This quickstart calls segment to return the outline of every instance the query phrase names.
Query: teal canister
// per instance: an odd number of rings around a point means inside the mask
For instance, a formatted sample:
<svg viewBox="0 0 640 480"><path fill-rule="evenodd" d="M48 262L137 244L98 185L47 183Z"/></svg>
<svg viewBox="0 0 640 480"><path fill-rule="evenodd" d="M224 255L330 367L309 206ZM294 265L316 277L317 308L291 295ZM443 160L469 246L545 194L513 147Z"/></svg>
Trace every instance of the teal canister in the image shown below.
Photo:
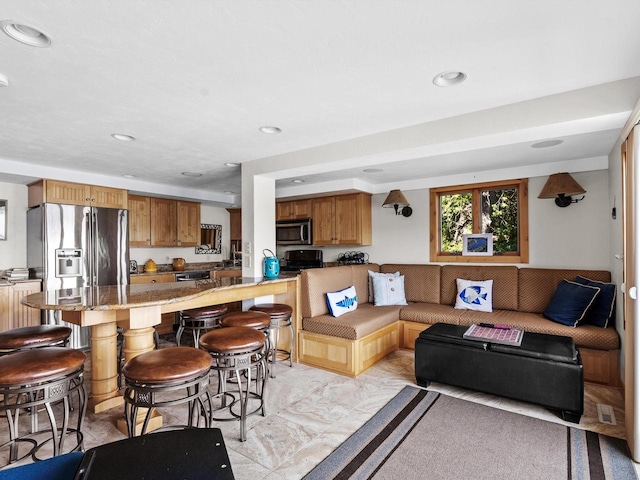
<svg viewBox="0 0 640 480"><path fill-rule="evenodd" d="M270 249L263 250L263 255L265 256L263 264L263 277L270 279L277 278L280 273L280 265L279 260ZM267 256L267 251L272 256Z"/></svg>

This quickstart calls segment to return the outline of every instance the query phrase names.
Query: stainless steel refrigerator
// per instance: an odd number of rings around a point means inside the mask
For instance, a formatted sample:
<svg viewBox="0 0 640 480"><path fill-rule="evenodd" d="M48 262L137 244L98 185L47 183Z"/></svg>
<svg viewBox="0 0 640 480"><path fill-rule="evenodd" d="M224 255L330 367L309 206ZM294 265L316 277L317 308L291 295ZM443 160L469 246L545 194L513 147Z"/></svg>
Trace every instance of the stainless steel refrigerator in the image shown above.
<svg viewBox="0 0 640 480"><path fill-rule="evenodd" d="M27 261L31 276L43 280L43 291L67 289L70 297L79 294L77 288L107 285L120 285L129 283L129 259L128 210L118 209L45 203L27 211ZM68 325L74 330L69 343L72 348L85 348L89 346L89 328L72 325L63 322L59 311L45 311L43 323Z"/></svg>

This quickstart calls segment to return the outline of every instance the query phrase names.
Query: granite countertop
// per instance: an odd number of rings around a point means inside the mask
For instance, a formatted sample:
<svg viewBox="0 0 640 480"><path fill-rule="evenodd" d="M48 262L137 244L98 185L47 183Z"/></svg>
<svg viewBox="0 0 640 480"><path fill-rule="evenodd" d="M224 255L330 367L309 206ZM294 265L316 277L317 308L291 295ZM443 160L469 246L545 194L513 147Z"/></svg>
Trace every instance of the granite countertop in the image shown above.
<svg viewBox="0 0 640 480"><path fill-rule="evenodd" d="M40 282L43 280L39 279L15 279L11 280L5 279L0 279L0 286L9 286L20 283L31 282Z"/></svg>
<svg viewBox="0 0 640 480"><path fill-rule="evenodd" d="M271 279L243 277L233 277L195 281L134 285L117 285L64 289L41 292L29 295L22 299L22 303L30 307L42 309L71 311L94 310L119 310L137 307L154 306L178 302L197 297L213 290L225 290L255 285L280 282L288 282L296 279L297 275L289 275L283 272L278 279Z"/></svg>

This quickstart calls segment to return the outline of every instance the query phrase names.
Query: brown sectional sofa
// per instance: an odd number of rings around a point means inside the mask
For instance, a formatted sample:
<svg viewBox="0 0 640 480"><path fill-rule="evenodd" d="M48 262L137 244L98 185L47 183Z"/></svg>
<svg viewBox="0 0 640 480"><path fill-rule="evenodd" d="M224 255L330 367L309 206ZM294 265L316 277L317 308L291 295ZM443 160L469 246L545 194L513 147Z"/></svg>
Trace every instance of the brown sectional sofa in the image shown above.
<svg viewBox="0 0 640 480"><path fill-rule="evenodd" d="M581 352L586 380L616 386L619 380L618 362L619 348L619 337L614 327L603 328L591 325L568 327L543 318L541 314L552 297L559 282L564 278L572 280L578 275L605 282L610 281L610 272L597 270L520 268L513 266L493 266L410 264L366 264L306 270L301 274L301 320L297 326L298 358L300 362L351 376L357 375L397 348L414 348L415 339L421 331L438 322L465 326L481 322L506 324L526 331L568 336L573 338ZM405 293L408 305L377 307L368 302L368 270L386 273L400 272L405 278ZM457 277L476 281L493 279L493 312L489 313L454 309ZM336 318L329 314L325 293L338 290L355 285L358 298L358 309Z"/></svg>

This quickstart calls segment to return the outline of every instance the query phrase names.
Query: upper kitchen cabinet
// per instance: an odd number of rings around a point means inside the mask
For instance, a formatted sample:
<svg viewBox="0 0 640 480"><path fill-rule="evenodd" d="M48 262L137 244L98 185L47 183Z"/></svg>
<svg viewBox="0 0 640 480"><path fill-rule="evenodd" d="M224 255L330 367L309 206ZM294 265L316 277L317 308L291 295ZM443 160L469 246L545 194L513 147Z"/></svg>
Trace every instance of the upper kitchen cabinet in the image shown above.
<svg viewBox="0 0 640 480"><path fill-rule="evenodd" d="M178 246L182 247L191 246L196 246L200 244L200 204L193 202L178 201L151 197L151 246Z"/></svg>
<svg viewBox="0 0 640 480"><path fill-rule="evenodd" d="M132 195L128 195L129 225L129 242L131 247L138 247L151 246L151 201L150 197Z"/></svg>
<svg viewBox="0 0 640 480"><path fill-rule="evenodd" d="M304 200L276 202L276 221L283 220L290 220L311 218L313 213L312 202L311 198Z"/></svg>
<svg viewBox="0 0 640 480"><path fill-rule="evenodd" d="M372 245L371 195L364 193L351 194L313 199L313 244L317 246L342 245Z"/></svg>
<svg viewBox="0 0 640 480"><path fill-rule="evenodd" d="M240 241L242 238L242 212L240 208L228 208L227 210L229 213L230 231L230 240L233 241L235 240Z"/></svg>
<svg viewBox="0 0 640 480"><path fill-rule="evenodd" d="M177 201L177 225L178 241L180 246L197 246L201 244L201 224L200 211L201 213L200 203L181 201Z"/></svg>
<svg viewBox="0 0 640 480"><path fill-rule="evenodd" d="M131 195L128 202L129 212L129 227L130 246L134 247L155 246L183 247L200 245L200 203Z"/></svg>
<svg viewBox="0 0 640 480"><path fill-rule="evenodd" d="M29 184L28 195L28 204L30 208L44 203L50 203L100 207L113 208L127 208L127 190L98 186L44 179L33 183Z"/></svg>

